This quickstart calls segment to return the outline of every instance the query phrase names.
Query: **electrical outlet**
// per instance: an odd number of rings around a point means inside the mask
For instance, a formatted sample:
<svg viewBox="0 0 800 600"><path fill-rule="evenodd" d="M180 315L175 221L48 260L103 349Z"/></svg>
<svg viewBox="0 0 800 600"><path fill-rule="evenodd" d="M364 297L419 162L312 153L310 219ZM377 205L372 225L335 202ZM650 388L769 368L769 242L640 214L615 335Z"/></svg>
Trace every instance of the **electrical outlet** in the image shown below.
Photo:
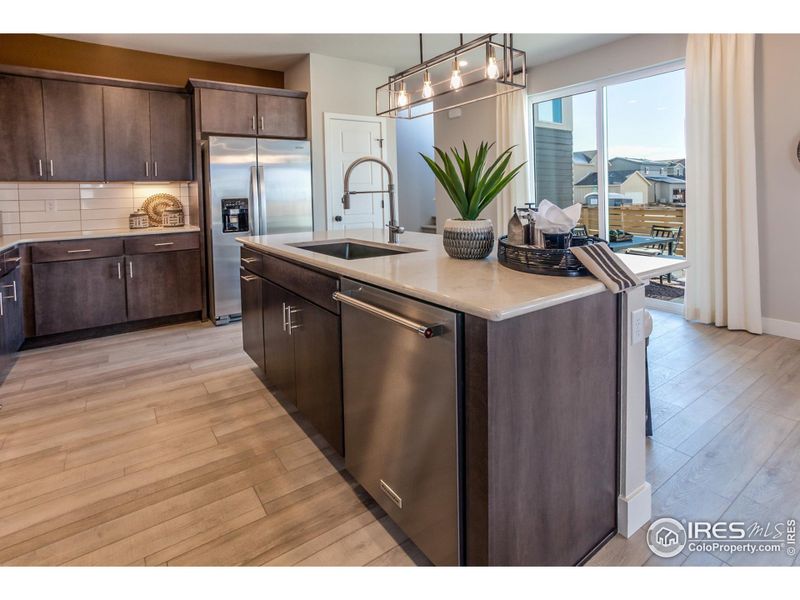
<svg viewBox="0 0 800 600"><path fill-rule="evenodd" d="M462 116L462 112L461 108L455 108L448 111L448 118L451 119L456 119L461 117Z"/></svg>
<svg viewBox="0 0 800 600"><path fill-rule="evenodd" d="M631 345L634 345L638 343L643 342L645 338L644 331L645 311L643 307L632 312L631 319Z"/></svg>
<svg viewBox="0 0 800 600"><path fill-rule="evenodd" d="M54 200L47 200L45 203L46 212L54 212L57 210L56 205L56 201Z"/></svg>

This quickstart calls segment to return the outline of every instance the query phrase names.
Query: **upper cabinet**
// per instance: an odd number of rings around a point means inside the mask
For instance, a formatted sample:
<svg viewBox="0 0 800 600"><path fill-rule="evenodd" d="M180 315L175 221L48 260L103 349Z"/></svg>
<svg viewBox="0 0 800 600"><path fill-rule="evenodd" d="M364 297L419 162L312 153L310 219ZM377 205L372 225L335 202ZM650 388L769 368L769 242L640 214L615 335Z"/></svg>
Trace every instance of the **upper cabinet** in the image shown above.
<svg viewBox="0 0 800 600"><path fill-rule="evenodd" d="M0 180L10 181L39 179L44 177L44 168L46 160L41 80L35 78L0 75Z"/></svg>
<svg viewBox="0 0 800 600"><path fill-rule="evenodd" d="M45 171L49 180L102 181L104 177L103 100L103 91L101 86L90 84L42 79L46 157Z"/></svg>
<svg viewBox="0 0 800 600"><path fill-rule="evenodd" d="M122 87L21 75L0 75L0 181L187 181L193 178L192 146L193 142L191 95L176 91L162 91L137 84L132 87Z"/></svg>
<svg viewBox="0 0 800 600"><path fill-rule="evenodd" d="M105 147L106 154L105 163L106 181L142 180L190 180L192 176L191 127L191 102L188 96L175 93L105 86L103 92Z"/></svg>
<svg viewBox="0 0 800 600"><path fill-rule="evenodd" d="M203 133L297 139L307 138L306 125L306 102L304 93L278 90L255 92L209 87L199 87L200 109L200 127Z"/></svg>

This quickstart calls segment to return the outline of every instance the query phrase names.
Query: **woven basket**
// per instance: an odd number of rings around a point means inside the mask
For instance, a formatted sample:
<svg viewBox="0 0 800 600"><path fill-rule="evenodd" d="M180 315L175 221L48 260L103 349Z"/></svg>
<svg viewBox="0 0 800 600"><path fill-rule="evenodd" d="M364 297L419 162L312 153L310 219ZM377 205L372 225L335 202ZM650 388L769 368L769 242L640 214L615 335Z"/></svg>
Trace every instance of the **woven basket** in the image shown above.
<svg viewBox="0 0 800 600"><path fill-rule="evenodd" d="M498 239L498 262L504 266L519 271L536 274L562 276L585 276L591 274L580 262L569 249L545 249L524 245L518 246L507 243L507 235ZM581 245L603 242L601 238L593 237L573 238L574 246L580 240Z"/></svg>

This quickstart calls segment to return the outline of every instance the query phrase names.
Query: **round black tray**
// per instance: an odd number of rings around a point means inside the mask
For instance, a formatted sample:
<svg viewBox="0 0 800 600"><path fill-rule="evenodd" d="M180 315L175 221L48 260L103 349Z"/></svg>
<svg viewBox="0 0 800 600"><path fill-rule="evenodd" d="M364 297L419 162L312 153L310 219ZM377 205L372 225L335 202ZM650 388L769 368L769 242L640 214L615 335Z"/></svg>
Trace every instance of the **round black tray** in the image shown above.
<svg viewBox="0 0 800 600"><path fill-rule="evenodd" d="M544 275L567 276L585 276L591 274L568 249L546 249L525 245L520 246L509 244L505 235L498 239L498 262L504 266L519 271ZM598 237L590 236L588 237L575 237L571 240L573 246L592 244L605 241Z"/></svg>

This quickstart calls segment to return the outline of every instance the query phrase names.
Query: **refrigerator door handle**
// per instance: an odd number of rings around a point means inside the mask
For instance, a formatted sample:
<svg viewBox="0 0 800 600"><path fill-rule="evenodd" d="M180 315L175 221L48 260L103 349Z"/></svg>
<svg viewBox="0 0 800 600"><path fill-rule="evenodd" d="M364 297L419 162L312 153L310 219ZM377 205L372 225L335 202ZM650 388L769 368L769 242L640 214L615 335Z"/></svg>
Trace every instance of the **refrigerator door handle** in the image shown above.
<svg viewBox="0 0 800 600"><path fill-rule="evenodd" d="M262 235L266 234L268 230L267 215L267 201L265 183L265 167L262 166L257 167L258 175L258 196L260 204L259 209L259 227Z"/></svg>
<svg viewBox="0 0 800 600"><path fill-rule="evenodd" d="M257 171L259 167L253 166L250 169L250 207L251 211L250 220L250 229L253 235L262 235L261 227L260 214L262 203L259 195L258 176Z"/></svg>

